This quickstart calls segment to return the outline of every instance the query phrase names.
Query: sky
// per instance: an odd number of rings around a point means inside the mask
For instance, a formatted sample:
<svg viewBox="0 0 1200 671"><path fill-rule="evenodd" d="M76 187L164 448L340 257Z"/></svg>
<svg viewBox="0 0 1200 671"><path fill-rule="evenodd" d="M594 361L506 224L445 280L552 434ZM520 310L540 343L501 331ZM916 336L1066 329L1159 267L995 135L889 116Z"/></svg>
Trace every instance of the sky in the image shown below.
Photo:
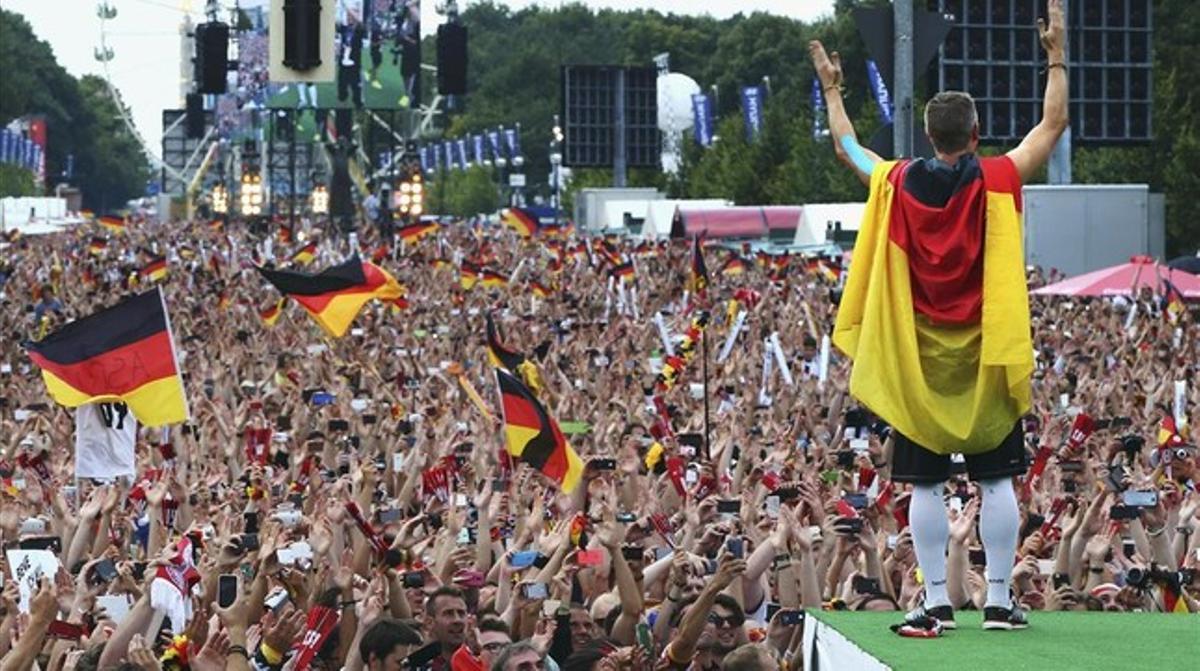
<svg viewBox="0 0 1200 671"><path fill-rule="evenodd" d="M194 19L202 19L203 0L108 0L118 11L117 17L106 24L107 44L115 54L109 65L109 76L132 111L135 126L157 155L161 134L161 110L181 107L179 24L189 7ZM49 43L59 63L73 75L102 74L102 65L94 59L94 49L100 45L100 25L94 0L0 0L0 7L24 15L40 39ZM722 18L741 12L765 11L809 21L832 12L833 0L589 0L585 3L593 7L623 9L652 8L664 13L707 14ZM422 30L425 35L432 34L440 20L434 9L434 0L424 0L422 6ZM534 5L552 7L561 4L555 0L498 0L514 9ZM242 0L242 6L262 4L268 0ZM470 0L459 0L460 10L471 5ZM221 5L233 5L228 0Z"/></svg>

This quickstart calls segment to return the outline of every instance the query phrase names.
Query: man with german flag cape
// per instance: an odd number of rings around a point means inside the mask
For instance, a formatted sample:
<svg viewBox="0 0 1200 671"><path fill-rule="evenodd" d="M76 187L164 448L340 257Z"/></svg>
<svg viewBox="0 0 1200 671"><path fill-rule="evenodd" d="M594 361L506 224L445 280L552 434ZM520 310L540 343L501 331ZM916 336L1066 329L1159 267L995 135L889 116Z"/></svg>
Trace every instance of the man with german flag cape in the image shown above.
<svg viewBox="0 0 1200 671"><path fill-rule="evenodd" d="M373 298L390 301L403 297L403 289L393 277L381 268L371 263L362 261L355 255L340 265L329 268L316 275L290 271L270 270L259 266L258 271L281 292L301 305L330 336L337 337L344 335L364 304Z"/></svg>
<svg viewBox="0 0 1200 671"><path fill-rule="evenodd" d="M108 401L123 401L143 426L155 427L187 421L189 415L165 303L159 287L106 309L70 323L40 340L26 345L29 357L40 368L49 394L61 405L72 408L89 403Z"/></svg>
<svg viewBox="0 0 1200 671"><path fill-rule="evenodd" d="M1020 522L1012 477L1025 473L1027 461L1020 421L1031 405L1032 347L1020 217L1022 183L1043 166L1068 121L1062 0L1049 0L1049 24L1039 19L1038 30L1049 60L1043 118L1017 148L1000 157L976 157L980 126L972 98L964 92L941 92L925 107L925 129L937 157L886 161L859 145L841 98L841 63L837 51L828 56L819 41L810 43L811 55L827 100L829 124L838 156L871 189L831 340L853 360L849 392L893 428L892 479L914 484L909 511L915 550L925 583L924 601L897 631L954 629L954 615L946 585L946 550L949 532L943 494L952 452L964 454L969 477L978 482L982 497L980 529L986 556L987 593L983 629L1011 630L1028 627L1027 618L1011 599L1009 586Z"/></svg>

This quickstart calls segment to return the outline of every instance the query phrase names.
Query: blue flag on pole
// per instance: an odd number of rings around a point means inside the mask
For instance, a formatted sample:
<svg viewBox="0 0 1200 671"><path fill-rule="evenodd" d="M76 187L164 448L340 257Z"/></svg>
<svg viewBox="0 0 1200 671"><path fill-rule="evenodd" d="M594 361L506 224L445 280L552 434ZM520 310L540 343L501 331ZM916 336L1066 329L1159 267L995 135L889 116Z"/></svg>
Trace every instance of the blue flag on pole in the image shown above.
<svg viewBox="0 0 1200 671"><path fill-rule="evenodd" d="M498 159L503 157L501 146L499 130L488 130L486 133L489 147L493 160Z"/></svg>
<svg viewBox="0 0 1200 671"><path fill-rule="evenodd" d="M468 156L465 137L459 137L455 143L458 161L460 169L466 169L468 166Z"/></svg>
<svg viewBox="0 0 1200 671"><path fill-rule="evenodd" d="M819 80L815 76L812 81L811 102L813 110L813 139L819 140L828 134L824 126L826 114L822 88Z"/></svg>
<svg viewBox="0 0 1200 671"><path fill-rule="evenodd" d="M473 153L474 163L478 165L484 165L486 158L484 148L483 136L480 134L476 134L472 136Z"/></svg>
<svg viewBox="0 0 1200 671"><path fill-rule="evenodd" d="M431 171L431 164L429 154L429 148L427 146L420 148L419 156L422 172L427 173Z"/></svg>
<svg viewBox="0 0 1200 671"><path fill-rule="evenodd" d="M510 158L515 158L520 155L520 140L518 131L515 127L504 129L505 139L508 146L508 150Z"/></svg>
<svg viewBox="0 0 1200 671"><path fill-rule="evenodd" d="M880 110L881 117L886 125L893 122L893 114L892 103L889 92L876 64L873 60L868 60L867 65L868 77L874 98Z"/></svg>
<svg viewBox="0 0 1200 671"><path fill-rule="evenodd" d="M763 101L763 92L760 85L744 86L741 91L741 97L746 136L748 141L753 141L761 131L762 125Z"/></svg>
<svg viewBox="0 0 1200 671"><path fill-rule="evenodd" d="M711 147L713 135L713 122L712 99L706 94L698 93L692 95L693 125L695 141L703 147Z"/></svg>

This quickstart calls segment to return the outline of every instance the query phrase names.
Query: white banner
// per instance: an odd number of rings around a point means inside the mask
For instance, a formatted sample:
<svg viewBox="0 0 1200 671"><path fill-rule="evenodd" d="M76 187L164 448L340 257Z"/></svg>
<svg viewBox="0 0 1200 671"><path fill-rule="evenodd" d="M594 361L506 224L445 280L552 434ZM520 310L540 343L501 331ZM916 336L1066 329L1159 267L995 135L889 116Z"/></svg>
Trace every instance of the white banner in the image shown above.
<svg viewBox="0 0 1200 671"><path fill-rule="evenodd" d="M828 335L822 336L820 352L818 379L821 385L828 379L828 372L830 358L831 342Z"/></svg>
<svg viewBox="0 0 1200 671"><path fill-rule="evenodd" d="M654 322L656 326L666 355L669 356L675 356L674 348L671 339L670 333L661 312L656 312L654 318Z"/></svg>
<svg viewBox="0 0 1200 671"><path fill-rule="evenodd" d="M23 613L29 613L29 602L31 595L37 591L39 579L44 576L53 583L61 564L52 550L26 550L12 549L6 551L7 561L12 578L17 583L19 592L18 610Z"/></svg>
<svg viewBox="0 0 1200 671"><path fill-rule="evenodd" d="M722 363L728 358L731 353L732 348L748 314L746 310L739 310L732 327L722 348L718 358L717 363Z"/></svg>
<svg viewBox="0 0 1200 671"><path fill-rule="evenodd" d="M1173 413L1178 429L1182 432L1182 427L1188 423L1188 418L1186 409L1187 384L1186 380L1176 380L1174 383Z"/></svg>
<svg viewBox="0 0 1200 671"><path fill-rule="evenodd" d="M110 479L121 476L135 476L135 446L137 430L137 421L124 403L99 403L82 405L76 409L75 464L75 476L79 478L91 478Z"/></svg>
<svg viewBox="0 0 1200 671"><path fill-rule="evenodd" d="M771 344L775 357L776 363L785 382L790 387L794 386L794 380L792 376L782 349L777 332L773 332L770 338Z"/></svg>

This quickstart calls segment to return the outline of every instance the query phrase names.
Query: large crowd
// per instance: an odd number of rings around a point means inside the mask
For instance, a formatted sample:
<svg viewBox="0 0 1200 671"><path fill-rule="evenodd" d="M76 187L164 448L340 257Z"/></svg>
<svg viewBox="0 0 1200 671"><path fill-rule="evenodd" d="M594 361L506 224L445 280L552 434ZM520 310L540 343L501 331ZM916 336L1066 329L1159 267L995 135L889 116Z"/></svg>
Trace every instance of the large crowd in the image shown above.
<svg viewBox="0 0 1200 671"><path fill-rule="evenodd" d="M735 245L704 249L710 280L703 301L689 288L690 243L565 235L524 239L506 229L450 224L416 242L387 245L365 227L351 243L306 221L285 240L254 238L242 222L136 222L112 236L89 224L73 232L11 239L0 248L0 477L0 531L4 543L0 670L322 669L737 669L798 668L805 609L905 610L920 603L923 588L907 523L907 488L889 482L890 430L847 394L850 362L836 352L821 361L839 301L839 261L762 256ZM1016 602L1029 611L1076 610L1200 612L1194 573L1200 566L1200 457L1183 421L1169 438L1159 439L1165 416L1199 407L1200 335L1191 316L1171 325L1157 295L1114 299L1031 298L1037 366L1024 436L1037 476L1018 478L1022 539L1012 568ZM21 344L147 288L138 268L160 254L169 262L163 287L191 414L189 423L138 433L135 477L103 482L75 478L74 412L55 404ZM343 339L326 338L298 305L288 303L273 327L261 315L280 298L253 266L289 266L295 249L318 240L310 271L336 264L354 251L386 268L406 288L405 304L369 303ZM567 495L535 469L508 457L484 332L489 313L510 349L524 353L540 372L540 397L586 465L582 484ZM957 475L944 491L952 515L947 587L956 610L980 608L986 592L975 486ZM704 353L682 371L656 411L645 401L669 342L683 334L700 308L709 312ZM59 567L21 586L11 549L52 549ZM508 281L463 287L463 262L503 271ZM177 608L150 607L165 578L180 591ZM612 277L614 254L634 266L632 282ZM739 312L747 314L727 357L718 360ZM1081 413L1096 427L1085 441L1071 434ZM88 248L93 236L108 236L104 249Z"/></svg>

